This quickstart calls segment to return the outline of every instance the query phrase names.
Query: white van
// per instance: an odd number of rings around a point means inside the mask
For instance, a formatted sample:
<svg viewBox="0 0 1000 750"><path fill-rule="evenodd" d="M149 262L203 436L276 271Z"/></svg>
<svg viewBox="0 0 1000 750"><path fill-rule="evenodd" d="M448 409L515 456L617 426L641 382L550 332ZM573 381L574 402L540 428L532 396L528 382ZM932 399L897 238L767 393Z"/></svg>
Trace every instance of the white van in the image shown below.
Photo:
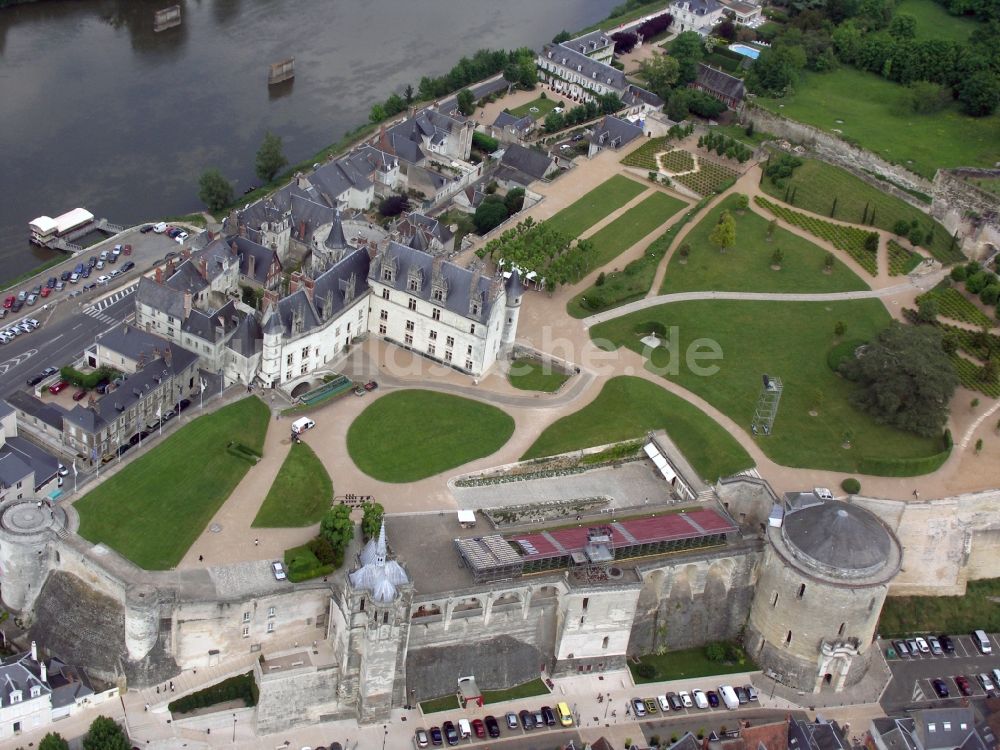
<svg viewBox="0 0 1000 750"><path fill-rule="evenodd" d="M471 737L472 733L470 722L466 718L461 718L458 722L459 733L461 739L466 739Z"/></svg>
<svg viewBox="0 0 1000 750"><path fill-rule="evenodd" d="M718 691L719 695L727 709L732 710L739 708L739 701L737 696L733 687L728 685L724 685L719 687Z"/></svg>
<svg viewBox="0 0 1000 750"><path fill-rule="evenodd" d="M977 630L972 633L973 640L979 650L983 654L991 654L992 650L991 643L985 631L981 630Z"/></svg>
<svg viewBox="0 0 1000 750"><path fill-rule="evenodd" d="M300 434L306 430L315 427L315 423L311 418L303 417L294 421L291 429L294 434Z"/></svg>

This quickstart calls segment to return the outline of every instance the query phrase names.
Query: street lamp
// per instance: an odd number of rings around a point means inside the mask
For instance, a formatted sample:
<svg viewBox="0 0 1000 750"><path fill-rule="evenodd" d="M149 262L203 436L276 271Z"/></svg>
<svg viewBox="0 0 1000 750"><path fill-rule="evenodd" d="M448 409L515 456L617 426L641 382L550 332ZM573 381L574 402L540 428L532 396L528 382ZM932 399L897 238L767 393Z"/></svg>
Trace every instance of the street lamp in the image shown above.
<svg viewBox="0 0 1000 750"><path fill-rule="evenodd" d="M233 738L232 740L235 744L236 736L237 716L234 712L233 717Z"/></svg>
<svg viewBox="0 0 1000 750"><path fill-rule="evenodd" d="M383 730L384 728L384 732L382 750L385 750L385 748L388 732L387 725L384 725Z"/></svg>

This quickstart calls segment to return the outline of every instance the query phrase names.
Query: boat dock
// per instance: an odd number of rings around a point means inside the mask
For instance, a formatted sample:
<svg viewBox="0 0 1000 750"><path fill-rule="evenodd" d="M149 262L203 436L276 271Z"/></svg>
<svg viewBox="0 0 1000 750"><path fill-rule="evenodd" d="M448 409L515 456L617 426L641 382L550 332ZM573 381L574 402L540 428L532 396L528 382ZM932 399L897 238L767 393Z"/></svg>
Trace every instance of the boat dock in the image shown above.
<svg viewBox="0 0 1000 750"><path fill-rule="evenodd" d="M96 218L86 209L76 208L53 219L47 216L38 217L29 223L31 234L31 242L42 247L74 253L84 250L76 241L95 231L111 235L124 231L125 227L110 222L103 218Z"/></svg>

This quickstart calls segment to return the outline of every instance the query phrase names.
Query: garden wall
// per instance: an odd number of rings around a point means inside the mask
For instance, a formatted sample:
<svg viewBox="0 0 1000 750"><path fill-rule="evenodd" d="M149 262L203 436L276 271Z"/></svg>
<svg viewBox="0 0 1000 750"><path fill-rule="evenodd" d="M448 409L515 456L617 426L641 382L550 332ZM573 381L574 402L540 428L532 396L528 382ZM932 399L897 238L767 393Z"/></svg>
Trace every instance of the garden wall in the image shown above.
<svg viewBox="0 0 1000 750"><path fill-rule="evenodd" d="M998 197L970 183L967 178L1000 179L1000 169L984 169L962 168L937 171L933 184L933 201L930 213L951 232L957 231L966 237L965 243L989 243L1000 248L1000 213L997 208L1000 201Z"/></svg>

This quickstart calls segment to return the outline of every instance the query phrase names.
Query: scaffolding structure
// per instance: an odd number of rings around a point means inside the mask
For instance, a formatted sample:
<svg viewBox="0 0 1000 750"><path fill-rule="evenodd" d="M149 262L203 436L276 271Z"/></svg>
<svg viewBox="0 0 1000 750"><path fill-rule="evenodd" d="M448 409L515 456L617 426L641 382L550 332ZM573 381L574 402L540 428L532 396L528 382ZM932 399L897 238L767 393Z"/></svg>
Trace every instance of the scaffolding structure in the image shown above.
<svg viewBox="0 0 1000 750"><path fill-rule="evenodd" d="M762 387L756 405L751 428L753 436L769 436L773 428L773 424L777 414L783 389L782 381L778 378L763 374L762 379Z"/></svg>

